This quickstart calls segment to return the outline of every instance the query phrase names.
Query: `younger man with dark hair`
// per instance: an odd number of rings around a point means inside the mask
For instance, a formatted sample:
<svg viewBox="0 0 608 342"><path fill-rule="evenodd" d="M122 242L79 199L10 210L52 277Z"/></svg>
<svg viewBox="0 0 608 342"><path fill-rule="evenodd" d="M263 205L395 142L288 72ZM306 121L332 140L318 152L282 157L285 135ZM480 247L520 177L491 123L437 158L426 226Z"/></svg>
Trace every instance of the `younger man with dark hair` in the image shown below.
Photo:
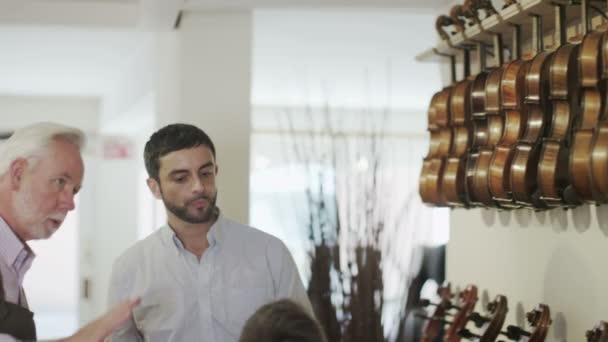
<svg viewBox="0 0 608 342"><path fill-rule="evenodd" d="M216 178L218 171L215 148L209 136L193 125L174 124L162 128L151 136L145 147L144 158L149 177L147 183L154 196L164 202L168 219L167 225L129 249L115 262L109 296L110 304L135 295L141 295L142 303L134 312L134 319L112 336L111 341L133 341L142 339L148 342L199 341L236 342L247 318L262 305L281 298L292 298L312 312L307 296L290 253L280 240L256 229L233 221L223 216L216 204L217 197Z"/></svg>

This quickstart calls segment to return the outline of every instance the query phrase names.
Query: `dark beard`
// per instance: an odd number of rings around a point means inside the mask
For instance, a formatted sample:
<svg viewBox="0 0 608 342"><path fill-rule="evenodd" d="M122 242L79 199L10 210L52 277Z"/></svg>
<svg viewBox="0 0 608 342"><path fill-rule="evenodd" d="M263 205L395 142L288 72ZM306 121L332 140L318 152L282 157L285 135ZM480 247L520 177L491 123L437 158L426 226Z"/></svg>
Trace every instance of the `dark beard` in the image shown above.
<svg viewBox="0 0 608 342"><path fill-rule="evenodd" d="M195 224L208 223L216 219L218 212L216 205L217 193L212 199L208 198L209 197L200 196L191 200L183 206L178 206L170 202L166 201L164 197L162 199L166 209L178 218L186 222L191 224ZM203 212L198 215L193 215L189 213L187 208L188 204L199 199L204 199L209 201L209 206Z"/></svg>

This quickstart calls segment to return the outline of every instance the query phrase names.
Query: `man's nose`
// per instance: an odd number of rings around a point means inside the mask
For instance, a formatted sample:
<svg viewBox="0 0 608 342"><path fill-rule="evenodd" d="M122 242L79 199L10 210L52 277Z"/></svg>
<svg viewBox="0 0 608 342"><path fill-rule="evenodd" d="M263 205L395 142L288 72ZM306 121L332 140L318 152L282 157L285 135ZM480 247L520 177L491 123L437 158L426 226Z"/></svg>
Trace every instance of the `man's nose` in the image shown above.
<svg viewBox="0 0 608 342"><path fill-rule="evenodd" d="M200 193L204 192L205 188L204 182L199 178L195 178L193 183L192 192L195 193Z"/></svg>
<svg viewBox="0 0 608 342"><path fill-rule="evenodd" d="M71 211L75 209L75 203L74 198L75 196L72 190L66 190L61 193L60 202L60 208L68 211Z"/></svg>

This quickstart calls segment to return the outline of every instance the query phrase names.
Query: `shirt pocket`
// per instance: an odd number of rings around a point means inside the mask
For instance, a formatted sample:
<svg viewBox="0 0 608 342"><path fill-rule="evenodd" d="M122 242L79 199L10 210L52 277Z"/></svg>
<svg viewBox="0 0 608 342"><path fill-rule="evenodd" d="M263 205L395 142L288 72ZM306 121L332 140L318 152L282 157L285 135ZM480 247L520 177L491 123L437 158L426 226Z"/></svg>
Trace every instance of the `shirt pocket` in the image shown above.
<svg viewBox="0 0 608 342"><path fill-rule="evenodd" d="M157 342L164 341L162 342L170 341L173 334L180 329L180 323L182 321L184 302L183 294L177 292L176 288L162 288L150 289L143 294L141 298L141 304L135 308L133 314L135 323L138 329L144 337L145 341Z"/></svg>
<svg viewBox="0 0 608 342"><path fill-rule="evenodd" d="M271 301L267 293L267 289L264 287L242 287L229 288L224 293L224 300L227 316L227 327L234 336L238 338L246 321L253 315L258 308Z"/></svg>

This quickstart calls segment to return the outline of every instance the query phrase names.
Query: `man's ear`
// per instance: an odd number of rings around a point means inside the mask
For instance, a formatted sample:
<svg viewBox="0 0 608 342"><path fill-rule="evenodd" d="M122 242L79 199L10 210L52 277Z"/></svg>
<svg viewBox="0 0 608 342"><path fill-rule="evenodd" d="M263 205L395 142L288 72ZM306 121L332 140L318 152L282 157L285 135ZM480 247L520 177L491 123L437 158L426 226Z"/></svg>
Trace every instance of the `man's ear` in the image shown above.
<svg viewBox="0 0 608 342"><path fill-rule="evenodd" d="M215 168L215 175L217 176L219 169L218 165L216 163Z"/></svg>
<svg viewBox="0 0 608 342"><path fill-rule="evenodd" d="M155 197L157 199L162 199L162 195L160 190L160 186L158 182L153 178L149 177L146 181L149 188L152 193Z"/></svg>
<svg viewBox="0 0 608 342"><path fill-rule="evenodd" d="M28 164L27 160L24 158L16 158L9 166L8 173L12 190L18 190L21 184L23 176Z"/></svg>

